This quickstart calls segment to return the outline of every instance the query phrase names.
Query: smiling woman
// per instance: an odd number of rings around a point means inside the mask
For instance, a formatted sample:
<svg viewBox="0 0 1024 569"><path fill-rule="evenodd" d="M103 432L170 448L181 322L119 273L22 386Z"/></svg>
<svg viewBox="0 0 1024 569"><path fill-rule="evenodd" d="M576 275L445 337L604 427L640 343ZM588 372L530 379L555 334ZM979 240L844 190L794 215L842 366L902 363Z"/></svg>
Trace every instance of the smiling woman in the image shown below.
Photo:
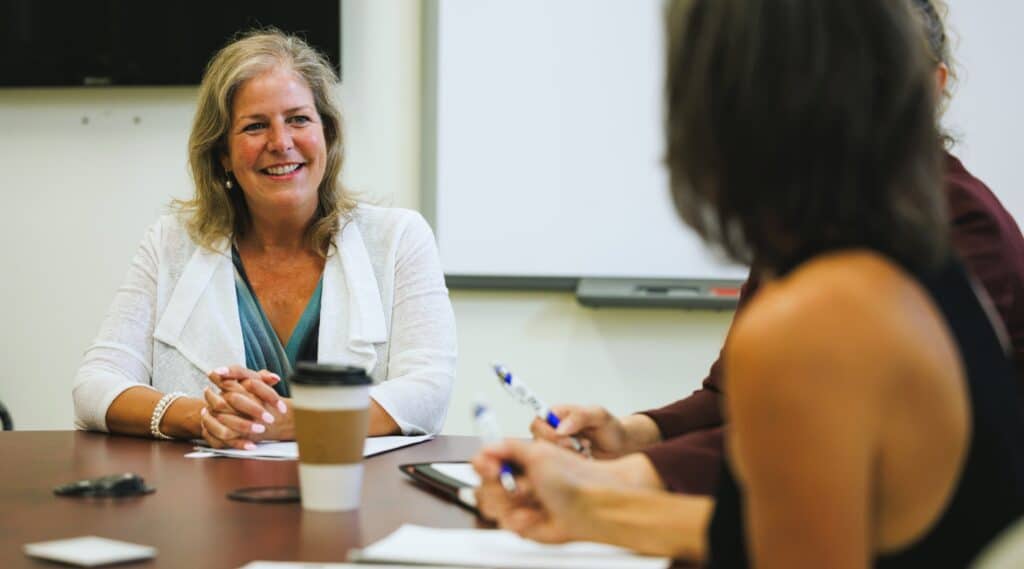
<svg viewBox="0 0 1024 569"><path fill-rule="evenodd" d="M454 321L431 230L416 212L355 204L338 182L342 161L341 115L334 100L337 78L324 58L300 39L273 30L250 33L222 49L206 67L189 143L189 160L196 193L151 227L74 382L77 427L161 438L204 438L215 447L249 448L259 439L292 439L294 431L287 378L299 360L341 363L365 367L378 383L371 391L370 435L432 433L440 431L447 409L455 367Z"/></svg>
<svg viewBox="0 0 1024 569"><path fill-rule="evenodd" d="M321 118L315 107L312 94L301 77L289 69L279 67L267 71L243 84L235 95L230 130L227 138L228 150L221 161L227 176L234 176L252 213L268 208L289 207L304 220L309 220L316 210L318 187L324 176L326 149Z"/></svg>

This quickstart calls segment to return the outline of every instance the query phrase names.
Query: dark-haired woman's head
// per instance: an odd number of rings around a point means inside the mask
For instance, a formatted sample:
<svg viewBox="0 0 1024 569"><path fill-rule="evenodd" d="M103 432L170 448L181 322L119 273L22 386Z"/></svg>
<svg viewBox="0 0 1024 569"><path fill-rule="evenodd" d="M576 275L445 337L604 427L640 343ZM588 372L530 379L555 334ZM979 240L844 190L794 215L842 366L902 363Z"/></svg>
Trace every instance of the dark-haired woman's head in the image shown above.
<svg viewBox="0 0 1024 569"><path fill-rule="evenodd" d="M948 9L943 0L910 0L923 26L924 36L933 64L940 68L943 74L940 89L945 100L951 96L952 81L946 81L947 76L952 79L956 78L954 62L952 56L949 38L945 23L945 19Z"/></svg>
<svg viewBox="0 0 1024 569"><path fill-rule="evenodd" d="M938 107L940 115L945 111L952 97L958 78L956 63L952 55L949 33L945 22L948 12L948 8L944 0L910 0L923 28L924 37L933 65L937 90L941 94ZM951 148L956 142L955 136L943 129L940 134L945 147Z"/></svg>
<svg viewBox="0 0 1024 569"><path fill-rule="evenodd" d="M668 46L666 90L667 112L667 157L674 201L683 218L711 243L721 246L734 259L778 270L787 269L816 254L839 249L871 248L913 268L926 268L945 257L947 225L941 186L941 147L936 125L935 62L928 49L918 15L906 0L672 0L667 11Z"/></svg>

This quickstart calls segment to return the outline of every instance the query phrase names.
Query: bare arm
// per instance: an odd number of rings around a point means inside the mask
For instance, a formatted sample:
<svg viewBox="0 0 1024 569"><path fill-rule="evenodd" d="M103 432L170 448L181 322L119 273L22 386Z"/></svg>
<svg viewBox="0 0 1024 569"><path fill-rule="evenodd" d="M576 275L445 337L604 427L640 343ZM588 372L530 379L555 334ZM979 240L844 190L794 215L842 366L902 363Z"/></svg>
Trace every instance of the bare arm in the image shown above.
<svg viewBox="0 0 1024 569"><path fill-rule="evenodd" d="M644 554L697 561L706 560L706 533L715 502L711 497L682 495L648 490L631 490L612 487L595 487L582 489L581 498L591 516L591 540L621 546Z"/></svg>
<svg viewBox="0 0 1024 569"><path fill-rule="evenodd" d="M744 489L747 544L758 568L814 567L868 568L872 554L871 535L872 478L879 419L873 379L879 373L880 351L871 349L870 332L857 331L858 315L849 313L852 305L811 305L809 310L773 309L739 322L726 353L726 365L730 371L727 410L731 423L729 453L738 484ZM799 346L799 357L794 357L793 346Z"/></svg>
<svg viewBox="0 0 1024 569"><path fill-rule="evenodd" d="M634 414L621 418L624 430L627 434L627 444L625 450L628 453L636 452L650 445L661 441L662 437L657 425L649 416L642 414Z"/></svg>
<svg viewBox="0 0 1024 569"><path fill-rule="evenodd" d="M370 402L368 435L373 436L394 435L401 434L401 430L398 424L384 408L371 398Z"/></svg>
<svg viewBox="0 0 1024 569"><path fill-rule="evenodd" d="M122 392L108 407L106 418L107 426L111 432L150 437L150 422L153 411L163 394L152 389L140 386L130 388ZM163 434L176 438L197 438L201 437L200 411L205 405L204 400L182 397L172 403L164 415L159 427Z"/></svg>

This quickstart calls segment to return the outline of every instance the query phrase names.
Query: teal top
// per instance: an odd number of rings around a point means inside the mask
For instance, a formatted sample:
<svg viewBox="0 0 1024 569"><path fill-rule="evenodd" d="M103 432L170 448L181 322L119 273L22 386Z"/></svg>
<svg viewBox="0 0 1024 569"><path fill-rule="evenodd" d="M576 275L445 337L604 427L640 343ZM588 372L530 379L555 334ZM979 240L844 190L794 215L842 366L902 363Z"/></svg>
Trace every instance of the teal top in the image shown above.
<svg viewBox="0 0 1024 569"><path fill-rule="evenodd" d="M299 360L316 361L323 279L322 275L317 286L293 331L287 345L283 346L254 293L246 275L241 259L236 248L232 246L232 258L235 270L235 286L245 354L246 366L253 370L267 369L283 378L274 388L279 394L286 397L291 394L286 380Z"/></svg>

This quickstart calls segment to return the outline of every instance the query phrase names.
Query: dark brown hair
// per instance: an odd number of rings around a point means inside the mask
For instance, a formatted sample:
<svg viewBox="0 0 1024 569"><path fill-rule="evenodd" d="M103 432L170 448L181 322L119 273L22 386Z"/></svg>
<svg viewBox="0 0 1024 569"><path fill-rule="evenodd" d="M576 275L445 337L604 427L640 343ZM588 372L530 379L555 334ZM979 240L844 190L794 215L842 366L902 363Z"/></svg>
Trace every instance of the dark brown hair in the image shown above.
<svg viewBox="0 0 1024 569"><path fill-rule="evenodd" d="M948 12L948 8L943 0L911 0L921 20L924 30L924 37L927 43L931 57L935 63L945 64L949 70L950 79L956 80L955 62L953 59L945 21ZM947 87L943 94L947 98L951 95L950 91Z"/></svg>
<svg viewBox="0 0 1024 569"><path fill-rule="evenodd" d="M928 50L934 64L945 64L947 72L947 77L938 107L940 115L944 113L952 97L958 81L958 67L953 57L950 39L946 24L948 8L944 0L911 0L913 5L921 21ZM955 135L939 126L943 144L947 148L952 148L956 142Z"/></svg>
<svg viewBox="0 0 1024 569"><path fill-rule="evenodd" d="M673 0L667 9L667 157L673 198L681 217L710 243L721 247L732 259L783 272L816 254L846 248L871 248L915 270L929 267L946 257L948 228L941 188L941 145L936 127L933 64L922 37L922 26L906 0Z"/></svg>

